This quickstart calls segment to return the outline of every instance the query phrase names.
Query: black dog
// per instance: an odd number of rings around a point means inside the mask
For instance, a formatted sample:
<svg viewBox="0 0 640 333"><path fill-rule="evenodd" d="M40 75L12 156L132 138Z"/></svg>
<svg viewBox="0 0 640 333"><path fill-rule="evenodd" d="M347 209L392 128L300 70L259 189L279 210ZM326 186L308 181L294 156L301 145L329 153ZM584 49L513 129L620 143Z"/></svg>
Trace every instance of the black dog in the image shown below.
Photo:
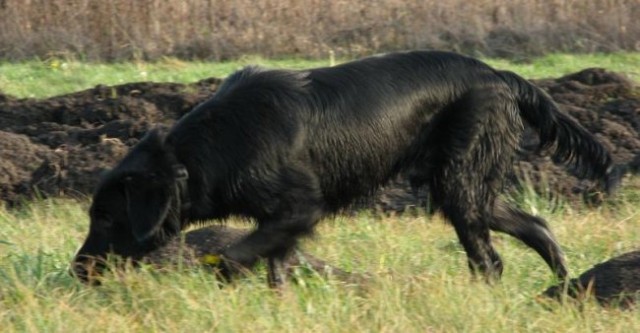
<svg viewBox="0 0 640 333"><path fill-rule="evenodd" d="M76 257L73 269L80 278L87 279L100 271L102 259L109 253L136 259L161 245L192 222L238 215L257 219L257 230L224 250L222 272L228 277L240 267L252 265L259 257L281 259L295 246L299 237L310 233L322 216L339 210L360 196L369 194L396 174L405 174L415 187L428 186L435 204L452 223L467 254L470 268L488 278L501 275L502 263L490 240L490 229L510 234L536 250L560 278L568 274L560 248L543 220L507 205L498 198L523 132L523 119L538 130L542 148L549 149L557 161L569 162L582 176L600 180L608 189L613 168L609 153L578 123L561 112L545 93L513 73L496 70L477 60L452 53L415 51L372 57L333 67L299 71L246 68L230 76L211 99L200 105L177 122L167 135L153 130L103 179L96 192L90 212L91 222L89 235Z"/></svg>

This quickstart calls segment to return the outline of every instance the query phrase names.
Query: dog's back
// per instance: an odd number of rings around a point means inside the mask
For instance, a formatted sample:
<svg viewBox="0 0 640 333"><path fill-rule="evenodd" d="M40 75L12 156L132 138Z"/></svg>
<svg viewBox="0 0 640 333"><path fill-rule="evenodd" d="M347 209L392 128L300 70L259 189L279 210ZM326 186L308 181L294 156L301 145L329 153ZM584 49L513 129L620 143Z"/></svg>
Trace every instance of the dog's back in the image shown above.
<svg viewBox="0 0 640 333"><path fill-rule="evenodd" d="M421 137L428 136L432 117L446 108L474 85L483 85L484 81L495 80L497 85L501 84L500 79L491 74L492 70L469 58L442 52L411 52L368 58L364 60L329 68L312 69L308 74L310 107L306 109L304 123L310 124L307 128L307 144L301 154L308 154L309 164L320 177L323 192L330 207L336 209L351 202L354 198L369 193L388 181L390 177L411 167L417 153L428 154L427 149L435 148L439 142L432 142L428 145L416 146Z"/></svg>
<svg viewBox="0 0 640 333"><path fill-rule="evenodd" d="M200 126L209 123L211 142L225 142L230 149L221 154L228 165L230 155L234 158L234 166L217 172L224 174L230 172L242 177L241 173L254 167L276 169L278 161L295 161L311 169L318 177L328 210L336 210L349 204L357 197L369 194L396 174L411 167L416 154L427 155L426 149L437 146L438 141L417 148L418 141L429 134L431 117L447 108L470 89L489 85L507 87L491 68L476 60L451 53L415 51L374 57L333 67L318 68L306 71L267 70L250 67L231 75L212 99L195 110L180 122Z"/></svg>

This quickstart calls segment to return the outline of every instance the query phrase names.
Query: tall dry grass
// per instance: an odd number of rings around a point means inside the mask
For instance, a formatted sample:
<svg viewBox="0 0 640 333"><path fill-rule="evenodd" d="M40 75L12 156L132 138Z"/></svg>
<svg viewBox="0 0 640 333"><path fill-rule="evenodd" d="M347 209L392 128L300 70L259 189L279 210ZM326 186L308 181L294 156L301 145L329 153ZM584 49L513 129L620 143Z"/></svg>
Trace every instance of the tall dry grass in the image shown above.
<svg viewBox="0 0 640 333"><path fill-rule="evenodd" d="M640 50L640 25L636 22L640 14L640 3L636 0L407 0L303 0L136 0L0 0L0 58L13 60L18 59L67 55L89 60L109 60L154 59L164 56L220 60L239 57L245 54L258 54L269 57L288 56L326 57L329 52L351 57L369 53L412 48L437 48L488 56L522 56L552 51L577 52Z"/></svg>

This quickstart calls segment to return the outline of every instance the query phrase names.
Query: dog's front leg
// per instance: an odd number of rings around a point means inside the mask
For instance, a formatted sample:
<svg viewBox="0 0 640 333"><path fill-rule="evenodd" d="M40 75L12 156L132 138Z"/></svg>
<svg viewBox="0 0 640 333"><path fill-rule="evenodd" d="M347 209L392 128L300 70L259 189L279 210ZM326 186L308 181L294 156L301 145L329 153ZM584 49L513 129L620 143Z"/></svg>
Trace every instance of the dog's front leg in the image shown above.
<svg viewBox="0 0 640 333"><path fill-rule="evenodd" d="M269 287L275 289L281 289L285 287L286 283L286 268L284 262L284 260L271 257L267 259L267 282Z"/></svg>
<svg viewBox="0 0 640 333"><path fill-rule="evenodd" d="M278 178L279 184L271 186L263 186L270 189L277 188L282 192L276 193L269 191L269 195L256 196L254 202L268 198L269 202L264 204L265 207L276 207L258 220L258 228L237 243L233 244L223 251L222 276L228 279L240 270L252 267L259 258L269 258L269 274L270 284L277 285L282 279L282 263L295 247L300 237L311 233L313 228L322 216L324 205L322 201L318 183L315 177L303 169L295 169L291 168L283 172Z"/></svg>
<svg viewBox="0 0 640 333"><path fill-rule="evenodd" d="M268 276L270 285L277 285L282 278L282 263L295 247L300 237L311 232L312 228L320 217L318 209L315 214L308 211L304 215L294 214L286 219L259 222L258 228L241 240L225 249L222 253L222 263L220 269L221 276L228 280L234 275L253 267L259 258L268 258Z"/></svg>

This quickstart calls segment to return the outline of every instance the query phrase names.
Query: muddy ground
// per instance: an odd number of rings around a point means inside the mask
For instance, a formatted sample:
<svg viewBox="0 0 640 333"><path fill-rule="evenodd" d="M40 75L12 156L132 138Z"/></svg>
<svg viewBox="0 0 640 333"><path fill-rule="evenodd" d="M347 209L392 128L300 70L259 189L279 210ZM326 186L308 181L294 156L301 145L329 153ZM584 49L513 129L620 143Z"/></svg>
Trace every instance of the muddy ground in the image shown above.
<svg viewBox="0 0 640 333"><path fill-rule="evenodd" d="M90 195L102 172L112 166L155 124L169 125L215 92L220 83L220 79L212 78L191 84L159 83L144 82L113 86L101 86L71 94L45 99L17 99L0 93L0 200L10 206L37 197L66 197L85 198ZM598 137L612 152L616 162L629 165L632 171L638 171L640 151L640 91L621 75L601 69L589 69L560 78L534 81L550 93L563 110L571 114ZM537 137L529 132L523 139L518 159L514 167L514 184L520 179L529 179L539 192L578 201L593 190L593 183L575 178L565 167L554 165L549 158L535 153ZM375 207L385 210L402 210L408 207L419 205L427 199L424 193L413 194L401 178L386 186L373 198L360 203L360 207Z"/></svg>

